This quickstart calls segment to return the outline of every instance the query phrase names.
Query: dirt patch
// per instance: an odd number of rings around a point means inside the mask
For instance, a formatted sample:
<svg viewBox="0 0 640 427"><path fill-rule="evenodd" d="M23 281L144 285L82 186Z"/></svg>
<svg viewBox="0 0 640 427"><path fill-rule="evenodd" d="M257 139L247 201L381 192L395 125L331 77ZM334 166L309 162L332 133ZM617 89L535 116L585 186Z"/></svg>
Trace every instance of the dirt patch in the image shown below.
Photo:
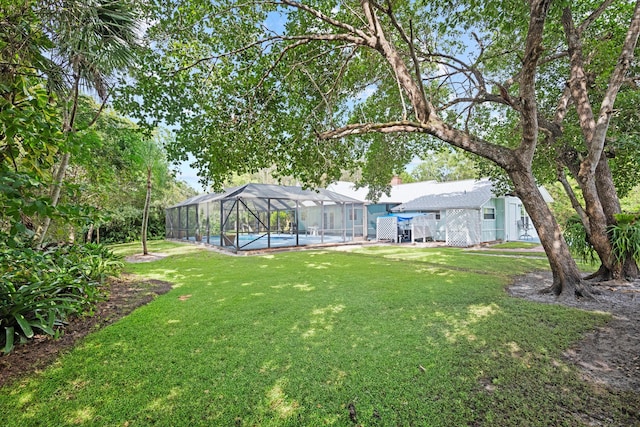
<svg viewBox="0 0 640 427"><path fill-rule="evenodd" d="M614 390L640 392L640 279L632 282L613 281L593 284L593 288L596 293L595 300L574 299L560 300L552 295L539 292L552 284L552 276L550 272L537 272L519 277L506 290L513 296L544 303L556 303L587 310L607 312L612 314L613 319L604 326L586 335L576 346L565 353L566 358L578 365L587 380L604 385Z"/></svg>
<svg viewBox="0 0 640 427"><path fill-rule="evenodd" d="M137 254L125 257L125 261L132 263L151 262L165 258L169 255L165 253L149 253L145 255L143 254Z"/></svg>
<svg viewBox="0 0 640 427"><path fill-rule="evenodd" d="M76 342L88 334L112 323L132 312L136 308L150 302L158 295L166 293L172 289L172 283L156 280L142 280L132 275L124 274L117 278L111 279L108 285L109 289L109 296L107 300L98 304L92 317L71 318L61 338L55 339L45 335L38 335L31 341L26 344L17 346L10 354L0 356L0 387L22 376L41 370L50 364L63 352L73 347Z"/></svg>

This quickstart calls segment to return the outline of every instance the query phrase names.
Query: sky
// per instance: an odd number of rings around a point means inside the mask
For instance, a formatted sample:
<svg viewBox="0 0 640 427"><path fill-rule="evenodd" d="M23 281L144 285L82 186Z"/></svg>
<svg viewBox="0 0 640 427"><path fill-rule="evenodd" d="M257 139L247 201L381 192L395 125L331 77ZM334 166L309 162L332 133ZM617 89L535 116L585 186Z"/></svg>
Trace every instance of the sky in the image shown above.
<svg viewBox="0 0 640 427"><path fill-rule="evenodd" d="M205 192L206 190L199 181L199 177L197 171L188 164L192 161L189 160L178 165L177 170L177 179L185 182L194 189L199 192Z"/></svg>

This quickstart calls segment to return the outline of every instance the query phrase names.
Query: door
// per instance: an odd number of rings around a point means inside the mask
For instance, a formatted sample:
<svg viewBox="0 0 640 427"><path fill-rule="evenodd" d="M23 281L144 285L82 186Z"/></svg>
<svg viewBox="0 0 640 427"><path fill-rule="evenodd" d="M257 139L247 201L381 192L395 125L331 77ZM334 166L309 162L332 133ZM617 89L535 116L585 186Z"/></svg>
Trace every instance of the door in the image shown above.
<svg viewBox="0 0 640 427"><path fill-rule="evenodd" d="M506 240L510 241L514 241L518 240L519 233L518 224L518 220L520 220L522 205L516 201L510 200L508 203L507 215L505 217L505 228L507 232Z"/></svg>

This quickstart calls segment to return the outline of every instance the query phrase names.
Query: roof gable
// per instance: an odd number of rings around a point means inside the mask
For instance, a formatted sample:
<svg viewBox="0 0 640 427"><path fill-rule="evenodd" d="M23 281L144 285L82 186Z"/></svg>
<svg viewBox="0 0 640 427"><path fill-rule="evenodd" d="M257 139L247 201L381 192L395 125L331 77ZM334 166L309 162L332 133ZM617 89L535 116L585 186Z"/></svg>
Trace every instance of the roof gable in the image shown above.
<svg viewBox="0 0 640 427"><path fill-rule="evenodd" d="M478 180L469 179L471 180L465 180L445 182L429 181L395 185L391 187L389 195L383 194L377 203L405 203L414 200L419 197L434 195L473 192L479 187L477 186L492 185L488 179ZM356 190L354 184L349 182L339 181L329 186L328 189L363 201L371 202L371 200L367 199L368 187L363 187Z"/></svg>

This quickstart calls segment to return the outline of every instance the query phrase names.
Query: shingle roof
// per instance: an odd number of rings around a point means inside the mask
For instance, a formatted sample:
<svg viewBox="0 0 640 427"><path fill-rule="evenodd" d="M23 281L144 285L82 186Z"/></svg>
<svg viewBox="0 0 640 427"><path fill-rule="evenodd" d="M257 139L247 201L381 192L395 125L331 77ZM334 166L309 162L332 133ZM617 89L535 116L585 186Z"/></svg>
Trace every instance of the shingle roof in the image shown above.
<svg viewBox="0 0 640 427"><path fill-rule="evenodd" d="M392 210L404 209L404 211L417 210L438 210L450 208L478 208L495 195L491 192L492 184L490 180L485 178L480 180L465 180L445 182L428 181L391 186L390 195L383 195L376 203L394 203L403 204ZM356 190L355 184L348 182L338 182L327 187L333 191L364 201L371 202L367 199L368 187L363 187ZM552 198L544 187L540 186L539 188L545 201L552 202Z"/></svg>
<svg viewBox="0 0 640 427"><path fill-rule="evenodd" d="M482 180L470 182L465 181L460 181L453 183L439 183L442 185L436 186L431 194L424 195L402 204L392 209L393 212L424 211L450 209L477 209L481 207L490 200L494 196L492 190L492 183L487 180ZM465 185L449 185L447 189L447 184L456 184L456 183Z"/></svg>

